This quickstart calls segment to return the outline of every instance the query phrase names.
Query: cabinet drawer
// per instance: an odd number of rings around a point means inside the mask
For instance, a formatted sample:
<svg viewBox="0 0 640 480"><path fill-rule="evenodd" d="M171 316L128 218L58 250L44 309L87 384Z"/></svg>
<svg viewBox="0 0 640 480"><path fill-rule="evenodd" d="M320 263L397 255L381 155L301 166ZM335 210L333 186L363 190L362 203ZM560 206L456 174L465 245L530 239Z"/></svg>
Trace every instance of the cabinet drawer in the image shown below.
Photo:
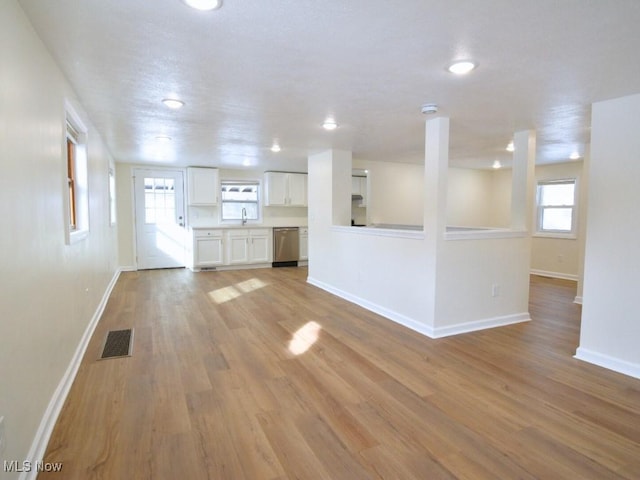
<svg viewBox="0 0 640 480"><path fill-rule="evenodd" d="M222 237L223 233L223 230L207 229L196 229L198 230L194 230L194 237L197 238L218 237Z"/></svg>

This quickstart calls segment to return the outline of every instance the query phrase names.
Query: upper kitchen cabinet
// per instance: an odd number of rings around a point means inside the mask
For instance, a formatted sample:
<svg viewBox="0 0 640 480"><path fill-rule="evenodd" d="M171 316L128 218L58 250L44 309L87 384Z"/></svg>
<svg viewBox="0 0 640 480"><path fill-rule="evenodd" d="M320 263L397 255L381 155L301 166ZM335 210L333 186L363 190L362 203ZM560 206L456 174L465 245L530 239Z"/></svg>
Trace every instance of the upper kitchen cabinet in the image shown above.
<svg viewBox="0 0 640 480"><path fill-rule="evenodd" d="M271 172L265 172L265 206L307 207L307 174L297 173Z"/></svg>
<svg viewBox="0 0 640 480"><path fill-rule="evenodd" d="M195 167L188 167L187 173L188 204L192 206L214 206L218 204L219 174L218 169L213 168Z"/></svg>

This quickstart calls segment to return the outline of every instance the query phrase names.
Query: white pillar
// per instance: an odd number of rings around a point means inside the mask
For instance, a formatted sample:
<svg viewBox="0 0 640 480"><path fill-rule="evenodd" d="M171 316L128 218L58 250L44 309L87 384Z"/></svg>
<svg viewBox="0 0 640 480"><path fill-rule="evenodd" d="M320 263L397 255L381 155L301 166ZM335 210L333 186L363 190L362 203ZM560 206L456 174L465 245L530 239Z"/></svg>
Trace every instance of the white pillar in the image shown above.
<svg viewBox="0 0 640 480"><path fill-rule="evenodd" d="M534 130L515 132L513 144L514 144L512 175L511 229L516 230L528 230L532 228L533 210L533 204L536 144L536 136Z"/></svg>
<svg viewBox="0 0 640 480"><path fill-rule="evenodd" d="M443 238L446 227L447 176L449 157L449 117L439 117L427 121L425 127L425 169L424 174L425 178L424 213L424 225L427 236L433 238Z"/></svg>

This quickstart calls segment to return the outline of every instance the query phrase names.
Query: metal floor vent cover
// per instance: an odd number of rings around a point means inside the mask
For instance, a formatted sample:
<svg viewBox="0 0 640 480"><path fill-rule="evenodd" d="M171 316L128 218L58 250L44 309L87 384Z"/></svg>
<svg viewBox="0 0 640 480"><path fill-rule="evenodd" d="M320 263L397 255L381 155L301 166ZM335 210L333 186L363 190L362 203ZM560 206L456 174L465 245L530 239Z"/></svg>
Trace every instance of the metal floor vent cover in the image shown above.
<svg viewBox="0 0 640 480"><path fill-rule="evenodd" d="M105 341L103 349L100 359L114 358L131 356L133 341L133 329L127 329L123 330L108 331Z"/></svg>

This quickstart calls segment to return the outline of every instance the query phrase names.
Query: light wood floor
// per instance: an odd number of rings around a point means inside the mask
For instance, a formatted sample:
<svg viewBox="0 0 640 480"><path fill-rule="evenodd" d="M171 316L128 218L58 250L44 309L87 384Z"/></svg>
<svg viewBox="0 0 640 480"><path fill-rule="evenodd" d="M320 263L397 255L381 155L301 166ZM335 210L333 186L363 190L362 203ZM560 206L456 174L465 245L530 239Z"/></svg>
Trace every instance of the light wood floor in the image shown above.
<svg viewBox="0 0 640 480"><path fill-rule="evenodd" d="M306 284L307 269L283 268L194 274L186 270L161 270L122 274L95 333L50 442L46 462L64 462L63 473L39 475L39 479L228 479L232 480L339 479L634 479L640 478L640 381L571 358L578 344L580 306L574 305L575 283L532 276L531 305L532 322L436 340L429 339ZM96 361L107 330L135 327L133 357Z"/></svg>

